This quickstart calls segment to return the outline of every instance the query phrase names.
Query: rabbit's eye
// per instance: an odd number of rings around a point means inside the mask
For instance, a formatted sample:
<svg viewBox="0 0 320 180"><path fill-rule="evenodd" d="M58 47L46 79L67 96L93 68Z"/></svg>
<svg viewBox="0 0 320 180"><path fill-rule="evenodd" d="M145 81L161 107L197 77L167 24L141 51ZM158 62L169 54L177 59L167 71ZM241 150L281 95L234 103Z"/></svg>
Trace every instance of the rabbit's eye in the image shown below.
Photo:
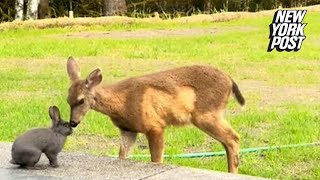
<svg viewBox="0 0 320 180"><path fill-rule="evenodd" d="M80 99L82 100L78 101L77 106L78 104L78 106L83 104L84 103L84 99Z"/></svg>

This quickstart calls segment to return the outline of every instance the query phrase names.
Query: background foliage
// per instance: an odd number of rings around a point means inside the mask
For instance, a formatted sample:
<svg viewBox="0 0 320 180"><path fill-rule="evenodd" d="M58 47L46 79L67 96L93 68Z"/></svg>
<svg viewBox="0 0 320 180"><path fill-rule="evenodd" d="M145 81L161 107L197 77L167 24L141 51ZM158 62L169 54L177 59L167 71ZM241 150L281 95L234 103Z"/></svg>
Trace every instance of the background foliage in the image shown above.
<svg viewBox="0 0 320 180"><path fill-rule="evenodd" d="M152 12L159 12L162 17L168 17L185 15L189 15L201 12L212 13L224 11L248 11L253 12L263 10L267 10L276 8L280 6L289 8L292 7L305 6L319 4L320 0L177 0L126 0L126 3L128 11L126 15L130 16L141 17L149 16ZM50 17L62 17L68 15L68 11L72 8L76 17L97 17L105 15L105 3L109 1L116 4L118 0L48 0L50 8ZM0 2L0 22L14 20L15 11L14 6L15 4L13 0L1 0L4 2Z"/></svg>

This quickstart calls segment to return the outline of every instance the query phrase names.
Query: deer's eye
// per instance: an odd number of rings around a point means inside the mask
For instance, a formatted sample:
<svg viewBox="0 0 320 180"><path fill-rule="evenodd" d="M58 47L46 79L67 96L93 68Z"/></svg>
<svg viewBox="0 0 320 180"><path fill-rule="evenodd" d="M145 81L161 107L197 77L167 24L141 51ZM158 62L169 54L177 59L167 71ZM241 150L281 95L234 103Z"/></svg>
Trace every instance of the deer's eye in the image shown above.
<svg viewBox="0 0 320 180"><path fill-rule="evenodd" d="M77 106L82 105L84 103L84 99L81 99L81 100L77 102Z"/></svg>

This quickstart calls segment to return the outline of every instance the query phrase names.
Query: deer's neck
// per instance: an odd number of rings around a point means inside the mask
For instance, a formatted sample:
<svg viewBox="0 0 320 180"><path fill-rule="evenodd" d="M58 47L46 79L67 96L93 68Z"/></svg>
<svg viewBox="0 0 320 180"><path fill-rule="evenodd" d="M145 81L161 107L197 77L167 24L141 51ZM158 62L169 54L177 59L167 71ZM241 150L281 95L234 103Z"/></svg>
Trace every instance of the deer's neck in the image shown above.
<svg viewBox="0 0 320 180"><path fill-rule="evenodd" d="M95 102L92 108L93 109L107 115L112 117L116 117L119 116L119 111L120 113L123 106L124 101L124 97L122 93L120 92L116 92L114 87L112 86L102 86L104 87L99 87L96 89L94 97L95 101Z"/></svg>

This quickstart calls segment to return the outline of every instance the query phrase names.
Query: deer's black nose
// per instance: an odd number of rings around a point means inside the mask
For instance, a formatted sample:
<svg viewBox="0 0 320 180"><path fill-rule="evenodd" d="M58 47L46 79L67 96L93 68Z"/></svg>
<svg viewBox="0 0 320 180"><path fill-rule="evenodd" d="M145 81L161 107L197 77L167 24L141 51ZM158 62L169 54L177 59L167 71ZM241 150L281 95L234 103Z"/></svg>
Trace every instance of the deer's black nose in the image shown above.
<svg viewBox="0 0 320 180"><path fill-rule="evenodd" d="M70 121L70 123L71 127L75 127L73 128L77 127L78 124L76 122L72 121Z"/></svg>

